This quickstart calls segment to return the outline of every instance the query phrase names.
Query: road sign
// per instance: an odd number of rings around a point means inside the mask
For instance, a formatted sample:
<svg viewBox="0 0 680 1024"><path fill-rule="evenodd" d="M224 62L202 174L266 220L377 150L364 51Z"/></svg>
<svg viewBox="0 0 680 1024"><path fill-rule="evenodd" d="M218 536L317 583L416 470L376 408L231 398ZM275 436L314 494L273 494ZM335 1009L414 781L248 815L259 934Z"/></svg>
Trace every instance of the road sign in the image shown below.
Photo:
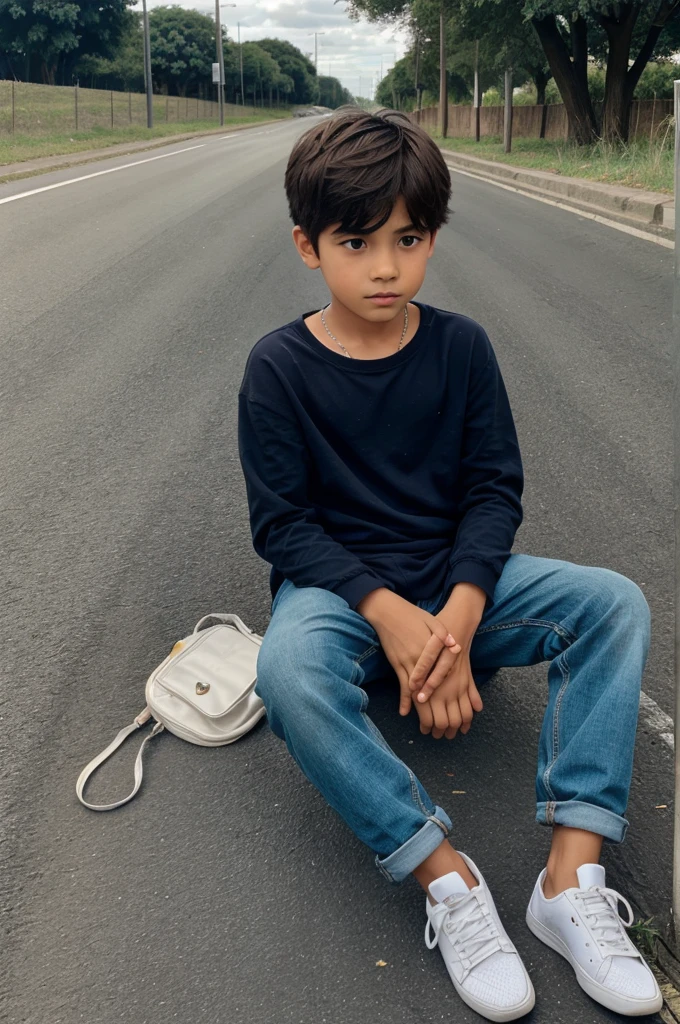
<svg viewBox="0 0 680 1024"><path fill-rule="evenodd" d="M219 63L213 61L212 66L212 80L213 84L220 84L220 68Z"/></svg>

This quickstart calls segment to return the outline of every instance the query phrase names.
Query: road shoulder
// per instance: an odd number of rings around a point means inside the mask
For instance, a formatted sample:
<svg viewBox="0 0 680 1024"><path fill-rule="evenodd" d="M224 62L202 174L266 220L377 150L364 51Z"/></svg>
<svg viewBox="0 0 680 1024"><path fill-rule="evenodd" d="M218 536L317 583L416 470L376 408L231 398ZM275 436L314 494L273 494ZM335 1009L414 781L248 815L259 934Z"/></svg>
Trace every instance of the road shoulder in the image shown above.
<svg viewBox="0 0 680 1024"><path fill-rule="evenodd" d="M88 150L76 153L43 157L11 164L0 165L0 184L36 175L118 156L137 153L169 145L186 140L206 136L230 134L241 131L281 123L287 119L277 118L272 120L263 120L241 125L221 126L217 128L176 134L135 142L122 143L95 150Z"/></svg>
<svg viewBox="0 0 680 1024"><path fill-rule="evenodd" d="M534 198L548 200L567 209L626 226L656 239L674 240L674 197L669 195L596 182L479 158L447 149L440 149L450 169L471 175L510 188Z"/></svg>

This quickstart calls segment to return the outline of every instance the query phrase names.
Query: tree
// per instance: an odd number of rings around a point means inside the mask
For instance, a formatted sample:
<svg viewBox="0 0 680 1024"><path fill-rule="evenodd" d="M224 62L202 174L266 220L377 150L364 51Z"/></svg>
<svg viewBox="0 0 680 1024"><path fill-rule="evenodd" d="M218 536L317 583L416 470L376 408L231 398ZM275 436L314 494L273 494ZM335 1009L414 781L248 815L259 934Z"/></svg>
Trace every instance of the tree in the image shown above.
<svg viewBox="0 0 680 1024"><path fill-rule="evenodd" d="M46 84L55 85L60 65L62 82L74 66L79 54L85 53L105 57L112 56L126 25L125 13L134 0L0 0L0 49L24 62L25 80L31 81L33 59L38 61L40 78Z"/></svg>
<svg viewBox="0 0 680 1024"><path fill-rule="evenodd" d="M533 27L565 105L572 134L578 143L592 142L601 135L610 141L627 139L631 102L644 68L653 56L660 58L669 55L680 42L680 0L631 0L607 3L602 0L582 0L569 4L561 0L442 0L448 18L458 18L468 34L477 30L480 39L493 33L499 39L513 37L523 22ZM350 0L350 8L354 15L364 14L375 20L404 19L407 14L417 19L423 0ZM595 108L589 87L589 56L595 57L605 69L605 84L601 120ZM523 60L527 53L520 51L517 56Z"/></svg>
<svg viewBox="0 0 680 1024"><path fill-rule="evenodd" d="M90 87L95 88L98 81L103 78L106 83L106 87L141 92L144 88L143 45L142 13L129 11L126 14L126 25L114 54L111 58L105 58L90 54L79 55L74 69L78 76L90 80Z"/></svg>
<svg viewBox="0 0 680 1024"><path fill-rule="evenodd" d="M154 7L149 13L149 31L152 74L161 91L182 96L197 95L207 83L211 83L212 65L216 54L215 23L213 19L196 11L174 5Z"/></svg>
<svg viewBox="0 0 680 1024"><path fill-rule="evenodd" d="M351 94L340 82L337 78L329 76L319 76L318 80L319 88L319 104L326 107L333 109L343 105L353 103L353 98Z"/></svg>
<svg viewBox="0 0 680 1024"><path fill-rule="evenodd" d="M291 78L295 86L291 101L298 104L314 104L318 102L319 96L319 88L315 66L302 52L290 43L281 40L268 38L257 41L257 45L271 55L279 66L281 72Z"/></svg>
<svg viewBox="0 0 680 1024"><path fill-rule="evenodd" d="M253 98L253 105L256 105L258 92L263 102L264 89L270 90L287 84L281 75L281 70L277 61L257 42L248 42L241 45L243 64L243 74L246 99L251 94ZM234 46L230 48L228 81L231 80L236 88L240 89L240 66L238 46Z"/></svg>
<svg viewBox="0 0 680 1024"><path fill-rule="evenodd" d="M512 6L533 24L542 45L566 107L571 129L577 142L587 143L601 136L609 141L628 140L630 106L641 75L653 55L665 56L680 41L680 0L643 0L605 4L599 0L582 0L576 5L568 5L560 0L502 0L504 10ZM589 87L588 72L589 53L605 67L605 83L601 120L597 117ZM472 0L479 7L499 9L500 0Z"/></svg>

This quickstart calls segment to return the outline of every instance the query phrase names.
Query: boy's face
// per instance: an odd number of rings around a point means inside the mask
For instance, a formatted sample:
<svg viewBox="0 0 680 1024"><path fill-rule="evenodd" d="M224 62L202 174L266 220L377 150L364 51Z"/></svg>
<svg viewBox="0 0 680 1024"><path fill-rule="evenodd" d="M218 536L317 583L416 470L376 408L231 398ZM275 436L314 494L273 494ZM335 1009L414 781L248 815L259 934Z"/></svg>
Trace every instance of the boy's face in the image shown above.
<svg viewBox="0 0 680 1024"><path fill-rule="evenodd" d="M424 280L428 259L433 255L436 233L420 232L412 226L404 200L400 197L386 223L374 233L364 235L335 233L339 225L331 225L320 234L317 255L299 225L293 229L294 241L303 261L311 269L319 268L333 297L358 316L373 322L385 322L403 314L404 307L418 292Z"/></svg>

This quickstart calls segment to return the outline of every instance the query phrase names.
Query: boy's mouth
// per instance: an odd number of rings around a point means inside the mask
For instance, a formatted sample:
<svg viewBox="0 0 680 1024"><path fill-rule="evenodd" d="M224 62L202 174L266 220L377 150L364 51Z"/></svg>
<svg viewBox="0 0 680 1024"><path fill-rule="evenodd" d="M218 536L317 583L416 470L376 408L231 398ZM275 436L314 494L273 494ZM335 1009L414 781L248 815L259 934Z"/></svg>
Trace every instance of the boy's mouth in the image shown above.
<svg viewBox="0 0 680 1024"><path fill-rule="evenodd" d="M378 305L388 305L392 303L400 297L397 293L383 292L366 297L371 301Z"/></svg>

